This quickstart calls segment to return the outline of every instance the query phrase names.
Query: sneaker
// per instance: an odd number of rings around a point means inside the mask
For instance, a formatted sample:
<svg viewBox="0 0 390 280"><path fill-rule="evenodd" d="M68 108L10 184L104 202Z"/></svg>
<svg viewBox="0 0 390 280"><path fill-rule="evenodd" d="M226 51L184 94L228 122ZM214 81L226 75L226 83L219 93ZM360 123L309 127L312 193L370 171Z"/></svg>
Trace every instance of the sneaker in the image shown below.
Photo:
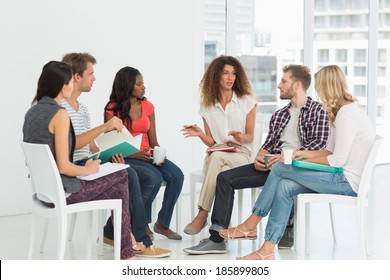
<svg viewBox="0 0 390 280"><path fill-rule="evenodd" d="M160 248L155 245L151 245L151 246L146 248L144 251L135 253L135 255L139 257L152 258L160 258L167 257L171 255L171 250L164 249Z"/></svg>
<svg viewBox="0 0 390 280"><path fill-rule="evenodd" d="M227 253L226 246L225 242L217 243L209 239L202 239L198 245L188 248L183 249L183 251L189 254L201 255L206 254L222 254Z"/></svg>
<svg viewBox="0 0 390 280"><path fill-rule="evenodd" d="M290 227L286 227L284 234L281 239L278 245L278 248L281 249L290 249L294 244L294 228L289 226Z"/></svg>

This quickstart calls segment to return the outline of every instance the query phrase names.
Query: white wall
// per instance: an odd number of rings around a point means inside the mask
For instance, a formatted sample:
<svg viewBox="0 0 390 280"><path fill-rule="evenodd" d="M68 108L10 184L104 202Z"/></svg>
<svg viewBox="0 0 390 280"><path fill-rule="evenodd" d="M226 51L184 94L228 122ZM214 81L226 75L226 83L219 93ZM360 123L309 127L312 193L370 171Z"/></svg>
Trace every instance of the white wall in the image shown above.
<svg viewBox="0 0 390 280"><path fill-rule="evenodd" d="M80 99L90 109L93 126L102 123L103 108L107 101L115 73L122 67L128 65L138 68L144 76L148 98L156 106L157 128L160 145L168 148L168 157L181 167L186 177L184 193L188 192L188 172L202 167L203 159L203 146L198 139L185 139L180 132L182 124L195 123L201 124L198 112L198 87L203 71L203 1L195 0L147 0L139 1L121 0L103 1L85 0L81 1L25 0L0 0L0 81L3 104L0 111L1 129L2 159L0 163L0 216L28 212L30 187L23 156L18 142L22 137L22 126L25 114L35 93L37 80L43 65L50 60L61 60L64 53L71 52L90 52L99 61L95 67L96 80L92 92L83 94Z"/></svg>

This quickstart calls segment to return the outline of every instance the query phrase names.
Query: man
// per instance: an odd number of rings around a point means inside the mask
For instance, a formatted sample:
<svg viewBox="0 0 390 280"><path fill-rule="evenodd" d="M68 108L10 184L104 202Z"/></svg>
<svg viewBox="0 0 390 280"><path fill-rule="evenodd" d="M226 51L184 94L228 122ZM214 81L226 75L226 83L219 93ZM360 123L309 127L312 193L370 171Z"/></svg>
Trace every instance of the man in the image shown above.
<svg viewBox="0 0 390 280"><path fill-rule="evenodd" d="M198 245L183 250L190 254L200 254L227 253L225 241L219 234L219 230L228 228L230 222L233 206L235 189L254 188L263 186L274 163L283 160L282 148L291 148L297 150L316 150L325 148L329 134L329 123L327 113L321 104L306 96L306 92L311 82L310 70L306 67L301 65L288 65L283 68L283 76L278 86L281 100L290 100L289 104L275 112L271 118L269 125L269 133L257 155L254 164L249 164L222 172L218 175L215 200L211 219L212 224L209 229L210 237L201 241ZM291 248L293 244L293 233L292 224L286 228L279 247ZM275 154L265 166L264 154Z"/></svg>
<svg viewBox="0 0 390 280"><path fill-rule="evenodd" d="M64 56L62 61L68 63L72 66L74 89L70 98L62 101L61 105L66 108L69 113L76 135L76 150L74 154L74 162L77 164L83 164L89 155L98 151L99 149L93 140L102 133L116 129L120 132L123 126L122 122L119 118L115 117L103 124L92 129L90 123L90 115L87 107L78 101L79 96L84 92L90 92L94 82L96 79L94 75L94 64L96 64L96 59L88 53L69 53ZM139 167L130 167L126 169L128 173L128 179L130 210L132 230L135 237L138 242L143 242L146 248L144 251L135 253L139 256L157 258L170 256L171 251L154 246L151 238L146 231L148 225L144 206L144 202L154 187L154 174L145 168ZM110 245L114 245L113 225L110 217L104 228L104 243ZM117 155L113 157L113 161L118 162L124 162L122 155Z"/></svg>

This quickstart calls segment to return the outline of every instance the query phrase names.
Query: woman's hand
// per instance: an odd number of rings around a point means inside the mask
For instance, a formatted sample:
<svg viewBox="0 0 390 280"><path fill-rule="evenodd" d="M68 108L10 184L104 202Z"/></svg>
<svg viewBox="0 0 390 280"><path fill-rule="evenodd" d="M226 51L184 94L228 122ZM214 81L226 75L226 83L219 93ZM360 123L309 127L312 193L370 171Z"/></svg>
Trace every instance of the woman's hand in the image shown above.
<svg viewBox="0 0 390 280"><path fill-rule="evenodd" d="M202 130L195 124L193 125L183 125L183 129L180 131L183 131L183 134L186 138L191 137L195 137L199 136L202 132Z"/></svg>
<svg viewBox="0 0 390 280"><path fill-rule="evenodd" d="M151 149L149 148L147 148L131 155L129 158L136 159L144 161L149 161L151 158Z"/></svg>
<svg viewBox="0 0 390 280"><path fill-rule="evenodd" d="M236 141L241 144L244 142L244 134L240 133L242 132L236 131L230 131L228 134L228 136L233 136Z"/></svg>
<svg viewBox="0 0 390 280"><path fill-rule="evenodd" d="M113 163L118 163L125 164L125 161L122 154L116 154L114 155L113 155L111 160L112 160Z"/></svg>
<svg viewBox="0 0 390 280"><path fill-rule="evenodd" d="M100 165L101 161L100 159L96 160L90 159L86 161L85 167L87 171L87 174L85 175L93 174L99 172Z"/></svg>

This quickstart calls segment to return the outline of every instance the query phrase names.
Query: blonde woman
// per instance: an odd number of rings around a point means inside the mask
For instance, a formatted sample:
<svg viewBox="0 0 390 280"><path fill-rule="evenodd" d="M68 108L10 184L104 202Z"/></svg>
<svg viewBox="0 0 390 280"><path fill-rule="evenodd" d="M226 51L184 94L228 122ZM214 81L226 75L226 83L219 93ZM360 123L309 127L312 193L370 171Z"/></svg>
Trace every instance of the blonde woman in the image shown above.
<svg viewBox="0 0 390 280"><path fill-rule="evenodd" d="M203 120L204 132L198 125L184 125L183 131L184 137L199 137L206 146L214 148L223 147L231 147L235 152L218 151L206 155L204 163L204 180L201 191L198 204L199 211L197 215L191 223L186 226L184 232L190 235L198 234L206 225L206 221L214 200L216 185L216 177L222 171L249 163L251 152L250 148L254 137L254 131L256 112L256 101L248 78L242 65L236 58L229 56L220 56L212 61L206 70L201 82L201 99L200 114Z"/></svg>
<svg viewBox="0 0 390 280"><path fill-rule="evenodd" d="M260 194L249 218L237 227L219 231L224 239L245 239L250 236L262 218L269 214L269 218L266 229L265 240L260 249L246 256L236 258L246 260L257 260L274 259L274 249L281 239L288 220L293 203L293 197L301 193L322 193L357 196L359 181L367 158L375 137L372 126L367 116L359 107L356 100L348 91L345 76L338 66L332 65L323 68L315 74L315 88L319 96L328 112L331 125L331 134L326 149L315 151L295 151L293 157L309 162L344 168L344 173L330 173L298 168L291 165L285 165L279 162L274 165Z"/></svg>

